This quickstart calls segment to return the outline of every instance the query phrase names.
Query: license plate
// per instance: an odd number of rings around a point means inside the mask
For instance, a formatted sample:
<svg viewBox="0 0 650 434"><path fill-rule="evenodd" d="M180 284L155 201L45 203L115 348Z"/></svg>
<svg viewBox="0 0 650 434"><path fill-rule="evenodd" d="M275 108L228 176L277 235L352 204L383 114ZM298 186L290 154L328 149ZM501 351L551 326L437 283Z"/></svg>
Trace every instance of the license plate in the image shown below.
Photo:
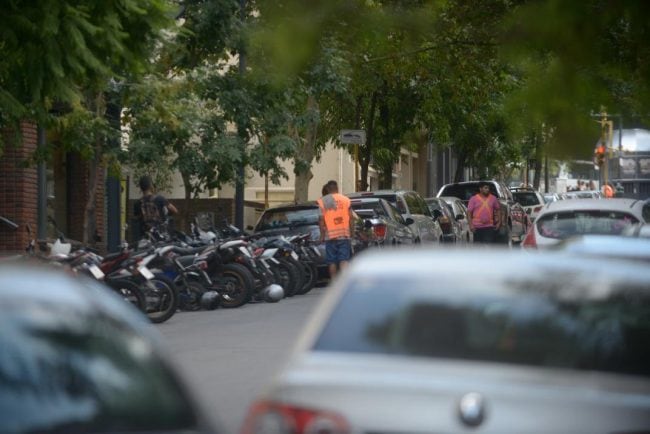
<svg viewBox="0 0 650 434"><path fill-rule="evenodd" d="M293 259L298 260L298 255L293 251L291 251L291 256Z"/></svg>
<svg viewBox="0 0 650 434"><path fill-rule="evenodd" d="M139 272L145 279L150 280L154 278L154 274L145 266L141 266L137 268Z"/></svg>
<svg viewBox="0 0 650 434"><path fill-rule="evenodd" d="M104 274L100 268L96 265L93 264L89 266L89 270L94 277L99 280L103 278L104 276Z"/></svg>

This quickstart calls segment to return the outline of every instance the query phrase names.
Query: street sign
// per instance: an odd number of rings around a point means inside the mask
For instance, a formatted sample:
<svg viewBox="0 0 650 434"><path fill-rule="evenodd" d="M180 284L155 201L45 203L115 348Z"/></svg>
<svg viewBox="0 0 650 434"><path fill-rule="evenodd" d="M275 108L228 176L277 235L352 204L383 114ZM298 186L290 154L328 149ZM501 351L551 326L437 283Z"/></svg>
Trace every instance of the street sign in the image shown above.
<svg viewBox="0 0 650 434"><path fill-rule="evenodd" d="M340 139L341 143L346 144L365 144L366 138L366 134L365 130L360 130L342 129L340 135Z"/></svg>

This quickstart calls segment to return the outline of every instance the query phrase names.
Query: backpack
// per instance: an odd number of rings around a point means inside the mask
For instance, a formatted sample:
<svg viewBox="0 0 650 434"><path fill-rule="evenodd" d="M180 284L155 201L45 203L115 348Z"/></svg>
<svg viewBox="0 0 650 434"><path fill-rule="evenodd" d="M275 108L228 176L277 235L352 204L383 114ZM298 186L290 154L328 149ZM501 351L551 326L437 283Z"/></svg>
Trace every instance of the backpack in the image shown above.
<svg viewBox="0 0 650 434"><path fill-rule="evenodd" d="M141 207L142 219L146 227L149 228L153 227L161 223L162 219L159 207L156 203L153 196L148 196L141 199Z"/></svg>

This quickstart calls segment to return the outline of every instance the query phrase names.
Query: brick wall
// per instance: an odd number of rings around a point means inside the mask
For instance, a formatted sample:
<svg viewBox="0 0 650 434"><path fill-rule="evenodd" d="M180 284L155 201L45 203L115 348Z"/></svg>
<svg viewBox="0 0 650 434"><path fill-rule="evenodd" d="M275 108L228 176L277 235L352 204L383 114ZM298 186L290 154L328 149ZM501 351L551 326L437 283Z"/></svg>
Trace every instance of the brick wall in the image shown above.
<svg viewBox="0 0 650 434"><path fill-rule="evenodd" d="M37 183L37 171L36 167L25 168L24 164L37 147L37 130L36 125L24 121L20 126L22 141L16 137L16 131L7 129L0 131L4 142L3 153L0 159L0 214L21 226L16 230L11 230L5 224L0 224L0 253L23 252L29 242L30 237L26 230L26 225L30 224L35 238L37 227L37 198L38 194Z"/></svg>

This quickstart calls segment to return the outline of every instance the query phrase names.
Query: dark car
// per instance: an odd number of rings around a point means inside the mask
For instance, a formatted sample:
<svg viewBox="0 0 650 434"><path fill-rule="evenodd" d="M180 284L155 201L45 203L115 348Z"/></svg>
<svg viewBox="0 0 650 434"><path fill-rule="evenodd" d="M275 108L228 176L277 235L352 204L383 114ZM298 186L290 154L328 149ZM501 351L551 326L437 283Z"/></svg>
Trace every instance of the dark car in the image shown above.
<svg viewBox="0 0 650 434"><path fill-rule="evenodd" d="M351 199L351 207L359 217L368 220L380 246L410 244L414 244L416 237L410 227L414 222L411 218L404 219L397 209L385 200L380 198L372 197L363 197L359 198Z"/></svg>
<svg viewBox="0 0 650 434"><path fill-rule="evenodd" d="M296 235L308 233L312 242L318 243L320 239L320 232L319 221L321 212L317 202L308 202L299 204L282 205L265 210L252 230L254 235L269 237L284 235ZM366 223L363 219L355 215L355 230L352 242L353 251L357 253L377 243L375 236L371 228L370 223ZM321 254L320 261L317 265L320 279L326 279L328 275L325 259L325 248L323 243L317 246Z"/></svg>
<svg viewBox="0 0 650 434"><path fill-rule="evenodd" d="M0 266L0 433L19 433L144 432L185 433L216 432L209 424L208 419L170 361L163 346L162 338L144 315L99 283L65 274L60 270L23 265L14 261Z"/></svg>
<svg viewBox="0 0 650 434"><path fill-rule="evenodd" d="M425 200L432 213L438 212L441 214L437 220L443 232L443 241L451 243L455 243L462 239L461 236L461 228L455 217L453 209L447 202L440 198L426 198Z"/></svg>
<svg viewBox="0 0 650 434"><path fill-rule="evenodd" d="M395 207L405 219L410 218L415 222L411 226L412 231L416 234L416 243L423 243L428 242L437 243L443 241L443 233L437 221L437 217L432 214L423 198L416 191L402 190L376 190L378 191L348 193L347 196L351 198L372 197L376 197L385 199Z"/></svg>
<svg viewBox="0 0 650 434"><path fill-rule="evenodd" d="M443 196L439 198L442 199L452 207L454 216L458 225L460 229L460 240L468 243L473 241L473 234L469 227L469 215L466 207L463 201L456 197Z"/></svg>
<svg viewBox="0 0 650 434"><path fill-rule="evenodd" d="M499 200L501 207L501 211L502 221L508 223L501 226L499 233L498 242L505 244L510 244L513 242L521 242L526 235L529 225L529 219L523 208L514 198L511 192L503 183L492 180L487 181L468 181L443 185L438 192L437 197L446 196L452 196L460 198L467 205L471 197L479 192L479 182L487 182L490 188L490 192Z"/></svg>

